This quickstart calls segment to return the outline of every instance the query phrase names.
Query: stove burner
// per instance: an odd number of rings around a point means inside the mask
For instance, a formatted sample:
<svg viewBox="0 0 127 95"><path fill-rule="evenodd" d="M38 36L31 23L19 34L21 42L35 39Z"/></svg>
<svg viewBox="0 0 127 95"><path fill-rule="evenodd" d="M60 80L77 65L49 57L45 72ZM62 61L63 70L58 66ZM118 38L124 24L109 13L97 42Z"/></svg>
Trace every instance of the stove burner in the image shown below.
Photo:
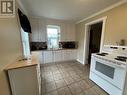
<svg viewBox="0 0 127 95"><path fill-rule="evenodd" d="M96 54L101 56L105 56L107 55L101 54Z"/></svg>
<svg viewBox="0 0 127 95"><path fill-rule="evenodd" d="M126 62L127 58L127 57L123 56L116 56L118 57L114 59L121 61Z"/></svg>
<svg viewBox="0 0 127 95"><path fill-rule="evenodd" d="M116 60L126 62L126 59L120 58L115 58Z"/></svg>
<svg viewBox="0 0 127 95"><path fill-rule="evenodd" d="M123 59L127 59L127 57L121 56L117 56L117 58Z"/></svg>
<svg viewBox="0 0 127 95"><path fill-rule="evenodd" d="M108 53L97 53L97 55L104 56L108 55Z"/></svg>

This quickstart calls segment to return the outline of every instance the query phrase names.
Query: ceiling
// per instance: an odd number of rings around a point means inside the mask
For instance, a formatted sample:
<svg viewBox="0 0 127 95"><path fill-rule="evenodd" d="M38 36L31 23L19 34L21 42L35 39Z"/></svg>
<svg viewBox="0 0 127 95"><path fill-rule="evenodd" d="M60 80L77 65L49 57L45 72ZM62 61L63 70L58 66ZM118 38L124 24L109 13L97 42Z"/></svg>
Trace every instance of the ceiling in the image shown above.
<svg viewBox="0 0 127 95"><path fill-rule="evenodd" d="M55 19L67 20L78 21L87 17L108 7L116 3L122 1L120 0L20 0L20 1L27 11L30 16L37 17L43 17Z"/></svg>

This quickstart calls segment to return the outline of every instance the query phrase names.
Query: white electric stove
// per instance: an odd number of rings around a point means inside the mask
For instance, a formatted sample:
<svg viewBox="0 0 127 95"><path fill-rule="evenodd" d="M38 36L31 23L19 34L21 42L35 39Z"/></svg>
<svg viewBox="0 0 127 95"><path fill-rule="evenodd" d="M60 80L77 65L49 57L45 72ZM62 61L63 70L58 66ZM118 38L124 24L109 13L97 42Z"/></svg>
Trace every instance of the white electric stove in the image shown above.
<svg viewBox="0 0 127 95"><path fill-rule="evenodd" d="M108 94L113 95L123 95L124 86L125 82L126 73L127 55L127 48L125 47L109 46L104 46L103 52L105 53L98 53L92 54L91 62L90 73L90 79L93 81L108 93Z"/></svg>

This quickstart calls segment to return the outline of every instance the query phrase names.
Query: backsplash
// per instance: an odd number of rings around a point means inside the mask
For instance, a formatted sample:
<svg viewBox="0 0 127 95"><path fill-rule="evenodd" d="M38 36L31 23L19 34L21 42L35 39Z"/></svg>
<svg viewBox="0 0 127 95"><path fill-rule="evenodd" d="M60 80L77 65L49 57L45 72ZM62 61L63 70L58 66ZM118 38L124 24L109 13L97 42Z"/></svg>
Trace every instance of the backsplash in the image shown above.
<svg viewBox="0 0 127 95"><path fill-rule="evenodd" d="M62 48L70 49L74 49L78 47L77 44L77 42L75 41L68 41L66 42L63 41L59 42L59 47Z"/></svg>
<svg viewBox="0 0 127 95"><path fill-rule="evenodd" d="M47 42L30 42L30 45L31 51L40 50L46 50L47 48Z"/></svg>
<svg viewBox="0 0 127 95"><path fill-rule="evenodd" d="M47 42L30 42L30 47L31 51L42 50L47 50ZM78 45L76 41L68 41L64 42L66 41L62 41L60 42L59 43L59 48L68 49L75 49L79 46Z"/></svg>

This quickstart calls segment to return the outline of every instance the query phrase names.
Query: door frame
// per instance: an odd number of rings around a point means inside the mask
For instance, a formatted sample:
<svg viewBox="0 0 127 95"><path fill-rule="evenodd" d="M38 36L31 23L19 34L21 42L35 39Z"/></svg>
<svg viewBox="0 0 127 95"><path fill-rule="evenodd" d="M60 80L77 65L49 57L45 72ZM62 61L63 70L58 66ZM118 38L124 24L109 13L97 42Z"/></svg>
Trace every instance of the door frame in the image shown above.
<svg viewBox="0 0 127 95"><path fill-rule="evenodd" d="M84 41L84 46L83 59L83 64L88 64L88 60L87 60L89 49L89 37L90 35L89 36L90 32L89 34L90 28L90 26L97 23L102 22L103 23L102 28L101 40L100 45L100 51L101 53L104 43L104 38L105 28L107 17L107 16L100 18L85 24L85 34L84 38L85 36Z"/></svg>

